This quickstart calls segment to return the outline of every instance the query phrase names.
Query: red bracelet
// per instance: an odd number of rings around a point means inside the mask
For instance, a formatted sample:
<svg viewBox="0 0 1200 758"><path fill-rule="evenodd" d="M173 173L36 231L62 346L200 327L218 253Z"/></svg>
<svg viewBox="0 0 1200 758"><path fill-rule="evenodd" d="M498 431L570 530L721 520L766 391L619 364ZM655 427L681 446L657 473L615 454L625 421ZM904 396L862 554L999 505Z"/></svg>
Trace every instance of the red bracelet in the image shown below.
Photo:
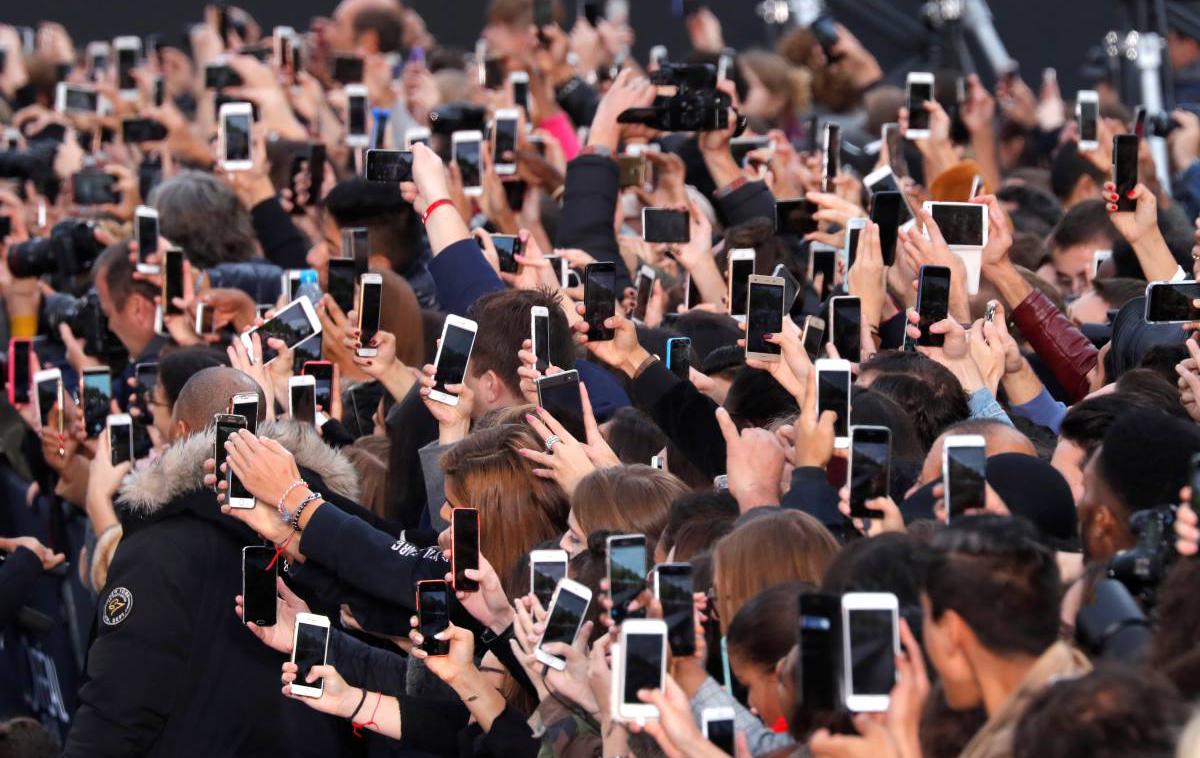
<svg viewBox="0 0 1200 758"><path fill-rule="evenodd" d="M377 700L369 721L359 723L352 720L352 727L354 736L361 737L361 730L374 726L379 727L375 719L382 697L382 692L377 693Z"/></svg>
<svg viewBox="0 0 1200 758"><path fill-rule="evenodd" d="M447 198L444 198L433 201L427 208L422 218L422 223L427 224L428 220L433 212L438 208L444 205L452 205L452 201Z"/></svg>

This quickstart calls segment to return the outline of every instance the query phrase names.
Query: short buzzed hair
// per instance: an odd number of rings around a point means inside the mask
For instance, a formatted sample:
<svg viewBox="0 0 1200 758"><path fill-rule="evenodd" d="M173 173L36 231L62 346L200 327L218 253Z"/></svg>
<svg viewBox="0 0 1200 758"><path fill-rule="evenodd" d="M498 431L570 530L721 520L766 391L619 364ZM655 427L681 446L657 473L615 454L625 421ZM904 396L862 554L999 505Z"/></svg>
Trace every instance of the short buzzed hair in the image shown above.
<svg viewBox="0 0 1200 758"><path fill-rule="evenodd" d="M152 303L159 290L152 284L143 280L134 279L134 264L130 262L130 248L127 240L108 246L95 261L94 270L97 277L102 277L109 294L109 298L119 313L124 311L126 302L132 294L141 295Z"/></svg>
<svg viewBox="0 0 1200 758"><path fill-rule="evenodd" d="M197 431L211 424L214 414L225 413L234 394L255 392L258 396L259 420L264 416L266 405L265 395L256 381L246 373L230 367L216 366L201 370L189 379L179 394L173 409L173 421L183 421L192 431Z"/></svg>

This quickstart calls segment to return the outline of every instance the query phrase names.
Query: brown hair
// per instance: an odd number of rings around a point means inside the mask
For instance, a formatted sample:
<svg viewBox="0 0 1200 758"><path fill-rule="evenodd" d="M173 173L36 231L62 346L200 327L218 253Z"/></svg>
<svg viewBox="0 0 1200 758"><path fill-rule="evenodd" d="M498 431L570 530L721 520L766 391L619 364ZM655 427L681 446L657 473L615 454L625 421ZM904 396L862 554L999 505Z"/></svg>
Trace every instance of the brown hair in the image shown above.
<svg viewBox="0 0 1200 758"><path fill-rule="evenodd" d="M391 270L375 270L382 277L382 285L380 319L380 329L394 335L396 339L396 359L407 366L420 366L425 363L424 328L420 307L415 294L405 278Z"/></svg>
<svg viewBox="0 0 1200 758"><path fill-rule="evenodd" d="M496 570L509 596L513 570L520 565L522 556L539 543L561 535L566 529L569 507L566 495L556 482L534 476L532 463L517 452L525 448L541 449L542 443L531 429L522 425L506 424L474 432L451 448L442 458L441 465L445 475L445 492L447 500L454 506L477 508L480 513L480 550Z"/></svg>
<svg viewBox="0 0 1200 758"><path fill-rule="evenodd" d="M374 514L383 518L387 517L387 500L386 495L387 471L391 444L388 436L368 435L359 438L351 445L344 447L342 451L354 466L359 476L361 487L360 503Z"/></svg>
<svg viewBox="0 0 1200 758"><path fill-rule="evenodd" d="M822 524L810 515L794 510L758 509L762 513L756 513L718 541L713 549L714 583L722 631L727 631L729 623L748 600L763 590L781 583L796 581L819 585L826 568L838 549L837 541Z"/></svg>
<svg viewBox="0 0 1200 758"><path fill-rule="evenodd" d="M738 62L750 70L771 93L783 96L783 103L779 113L775 114L775 118L785 119L810 108L808 70L793 66L782 56L777 53L759 49L751 49L738 55Z"/></svg>
<svg viewBox="0 0 1200 758"><path fill-rule="evenodd" d="M636 464L599 469L590 473L579 482L571 498L571 509L580 528L587 535L600 530L644 534L650 551L665 527L672 502L690 491L682 481L668 473L643 464Z"/></svg>

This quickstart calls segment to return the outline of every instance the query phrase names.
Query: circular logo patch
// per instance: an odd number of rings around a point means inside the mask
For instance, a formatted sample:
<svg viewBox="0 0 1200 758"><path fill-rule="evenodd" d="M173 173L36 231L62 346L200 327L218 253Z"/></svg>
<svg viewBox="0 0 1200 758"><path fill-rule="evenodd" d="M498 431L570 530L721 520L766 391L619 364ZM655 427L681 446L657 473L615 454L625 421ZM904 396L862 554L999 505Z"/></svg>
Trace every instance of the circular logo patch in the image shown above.
<svg viewBox="0 0 1200 758"><path fill-rule="evenodd" d="M132 594L125 587L117 587L110 592L103 606L102 618L105 625L115 626L124 620L132 610L133 602Z"/></svg>

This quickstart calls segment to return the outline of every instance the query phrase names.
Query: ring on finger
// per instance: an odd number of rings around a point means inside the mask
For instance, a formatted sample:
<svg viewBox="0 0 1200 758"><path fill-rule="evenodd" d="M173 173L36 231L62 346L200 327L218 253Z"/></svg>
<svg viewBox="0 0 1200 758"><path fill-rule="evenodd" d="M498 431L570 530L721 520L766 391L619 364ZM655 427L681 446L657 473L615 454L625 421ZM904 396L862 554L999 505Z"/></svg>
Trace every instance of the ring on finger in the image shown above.
<svg viewBox="0 0 1200 758"><path fill-rule="evenodd" d="M552 433L545 441L544 445L546 452L552 454L554 445L561 441L561 436Z"/></svg>

